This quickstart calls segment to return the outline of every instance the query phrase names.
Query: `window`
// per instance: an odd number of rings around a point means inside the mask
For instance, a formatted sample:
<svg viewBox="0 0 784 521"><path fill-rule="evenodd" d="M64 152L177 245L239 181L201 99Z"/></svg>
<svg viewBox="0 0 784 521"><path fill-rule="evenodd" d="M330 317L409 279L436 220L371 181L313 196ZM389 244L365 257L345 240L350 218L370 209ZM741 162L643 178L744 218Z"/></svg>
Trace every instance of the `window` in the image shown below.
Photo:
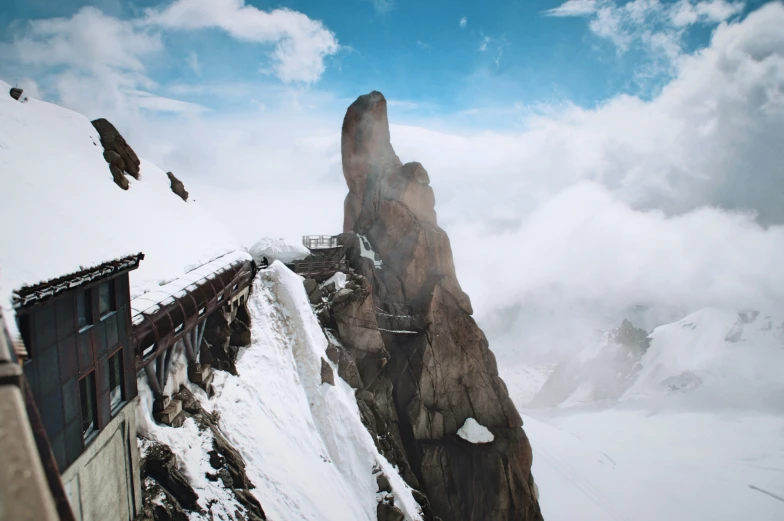
<svg viewBox="0 0 784 521"><path fill-rule="evenodd" d="M114 282L113 280L107 281L100 284L98 293L99 297L99 313L102 318L115 310L115 287Z"/></svg>
<svg viewBox="0 0 784 521"><path fill-rule="evenodd" d="M79 382L82 426L82 431L84 439L88 438L97 430L96 411L95 388L95 373L91 372Z"/></svg>
<svg viewBox="0 0 784 521"><path fill-rule="evenodd" d="M123 380L122 355L122 349L121 349L109 359L109 372L110 406L113 412L123 401L123 393L122 384Z"/></svg>
<svg viewBox="0 0 784 521"><path fill-rule="evenodd" d="M89 290L78 292L77 297L77 310L78 328L80 332L89 326L93 323L92 317L91 300L91 295Z"/></svg>

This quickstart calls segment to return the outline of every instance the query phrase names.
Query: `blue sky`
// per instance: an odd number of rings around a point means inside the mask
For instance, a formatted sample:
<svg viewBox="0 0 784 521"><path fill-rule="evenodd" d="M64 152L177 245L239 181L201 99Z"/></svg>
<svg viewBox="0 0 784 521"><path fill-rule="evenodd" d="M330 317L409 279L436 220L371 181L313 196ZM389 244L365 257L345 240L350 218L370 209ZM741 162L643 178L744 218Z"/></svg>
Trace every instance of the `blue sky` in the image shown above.
<svg viewBox="0 0 784 521"><path fill-rule="evenodd" d="M140 90L199 104L218 111L245 111L250 106L273 106L286 91L326 100L340 100L341 111L346 101L375 88L394 101L395 110L412 120L448 114L467 126L503 127L518 124L520 112L539 106L569 102L588 109L623 92L649 99L670 77L673 58L639 37L646 28L677 42L679 53L687 54L706 45L715 26L722 19L738 19L762 2L731 3L723 0L693 1L688 5L717 4L738 6L719 16L674 27L661 16L679 4L654 0L636 0L648 14L642 22L629 21L623 10L627 2L575 0L565 3L609 8L619 23L615 35L601 34L602 28L594 25L596 15L551 16L562 2L550 0L466 1L348 0L327 2L314 0L247 0L246 5L268 12L281 7L300 12L332 33L340 48L324 56L324 70L315 81L283 81L268 72L274 42L246 41L221 28L152 30L161 39L163 50L144 55L144 74L155 83ZM31 20L73 16L81 7L94 6L107 15L127 22L144 18L147 8L164 9L173 2L108 0L90 1L13 0L0 10L0 23L6 43L25 36ZM13 82L33 71L33 77L45 92L54 64L43 70L6 58L0 65L5 80ZM232 85L225 96L216 96L215 86Z"/></svg>

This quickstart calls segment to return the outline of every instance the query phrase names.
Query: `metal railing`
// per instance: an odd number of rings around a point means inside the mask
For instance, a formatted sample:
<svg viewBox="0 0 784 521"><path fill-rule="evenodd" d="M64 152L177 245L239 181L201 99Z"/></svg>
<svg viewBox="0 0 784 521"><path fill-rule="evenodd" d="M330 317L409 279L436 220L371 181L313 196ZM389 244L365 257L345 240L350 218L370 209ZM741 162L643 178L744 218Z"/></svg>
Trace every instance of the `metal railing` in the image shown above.
<svg viewBox="0 0 784 521"><path fill-rule="evenodd" d="M303 245L309 249L326 249L339 247L338 238L337 236L321 235L313 235L309 236L303 236L302 241Z"/></svg>

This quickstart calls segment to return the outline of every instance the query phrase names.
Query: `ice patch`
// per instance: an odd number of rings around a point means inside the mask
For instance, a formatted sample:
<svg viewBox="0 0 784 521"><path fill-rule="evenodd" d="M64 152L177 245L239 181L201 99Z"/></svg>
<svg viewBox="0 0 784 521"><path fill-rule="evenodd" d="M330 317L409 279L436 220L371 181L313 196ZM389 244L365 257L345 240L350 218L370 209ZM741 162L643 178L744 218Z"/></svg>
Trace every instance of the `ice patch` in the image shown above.
<svg viewBox="0 0 784 521"><path fill-rule="evenodd" d="M488 428L480 424L473 418L468 417L465 421L462 427L457 432L458 436L471 443L477 444L488 443L492 442L494 439L494 435L490 432Z"/></svg>

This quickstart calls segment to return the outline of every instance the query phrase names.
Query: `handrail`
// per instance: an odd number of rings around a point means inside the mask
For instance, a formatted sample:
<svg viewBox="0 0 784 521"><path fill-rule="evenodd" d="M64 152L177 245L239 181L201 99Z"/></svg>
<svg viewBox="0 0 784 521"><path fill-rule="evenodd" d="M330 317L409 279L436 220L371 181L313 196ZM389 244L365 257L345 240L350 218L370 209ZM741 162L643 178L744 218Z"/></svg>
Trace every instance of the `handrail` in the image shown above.
<svg viewBox="0 0 784 521"><path fill-rule="evenodd" d="M309 236L302 236L302 244L309 249L321 249L336 248L340 246L338 242L338 236L324 235L313 235Z"/></svg>

